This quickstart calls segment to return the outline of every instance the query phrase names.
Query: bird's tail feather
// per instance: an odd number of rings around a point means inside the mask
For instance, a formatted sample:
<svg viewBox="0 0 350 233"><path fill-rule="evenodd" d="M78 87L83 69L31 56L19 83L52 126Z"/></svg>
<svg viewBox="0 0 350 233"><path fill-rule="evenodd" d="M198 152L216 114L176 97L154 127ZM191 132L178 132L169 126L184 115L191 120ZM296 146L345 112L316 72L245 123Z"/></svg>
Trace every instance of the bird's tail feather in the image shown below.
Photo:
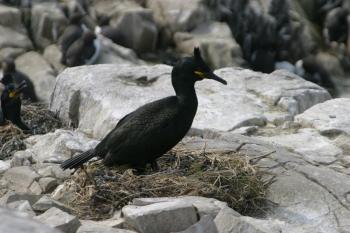
<svg viewBox="0 0 350 233"><path fill-rule="evenodd" d="M65 161L61 164L61 168L64 170L67 169L71 169L76 168L80 166L91 159L95 156L94 149L93 149L86 151L80 154Z"/></svg>

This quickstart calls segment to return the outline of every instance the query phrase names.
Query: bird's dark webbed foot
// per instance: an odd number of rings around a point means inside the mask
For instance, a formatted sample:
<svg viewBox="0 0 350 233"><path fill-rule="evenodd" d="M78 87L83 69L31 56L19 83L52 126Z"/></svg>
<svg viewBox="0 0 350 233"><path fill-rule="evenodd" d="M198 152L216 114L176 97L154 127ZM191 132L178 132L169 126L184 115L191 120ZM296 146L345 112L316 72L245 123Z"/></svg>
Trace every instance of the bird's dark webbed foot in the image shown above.
<svg viewBox="0 0 350 233"><path fill-rule="evenodd" d="M154 160L150 162L151 167L153 171L159 171L160 168L156 160Z"/></svg>

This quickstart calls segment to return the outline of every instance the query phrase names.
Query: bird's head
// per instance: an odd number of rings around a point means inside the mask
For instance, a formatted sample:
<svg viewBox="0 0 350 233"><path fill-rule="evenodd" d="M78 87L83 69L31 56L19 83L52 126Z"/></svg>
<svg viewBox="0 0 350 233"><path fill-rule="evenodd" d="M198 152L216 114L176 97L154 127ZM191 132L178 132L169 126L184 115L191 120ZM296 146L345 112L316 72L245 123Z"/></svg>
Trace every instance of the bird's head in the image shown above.
<svg viewBox="0 0 350 233"><path fill-rule="evenodd" d="M2 65L3 73L12 73L16 71L16 66L14 60L11 58L7 58L3 60Z"/></svg>
<svg viewBox="0 0 350 233"><path fill-rule="evenodd" d="M7 91L8 93L8 97L11 99L18 98L22 92L24 88L28 87L26 86L26 82L24 81L22 82L17 86L15 84L11 83L6 86Z"/></svg>
<svg viewBox="0 0 350 233"><path fill-rule="evenodd" d="M206 79L210 79L215 80L225 85L228 83L223 79L213 73L213 72L203 59L201 55L201 53L198 47L196 47L195 49L194 47L194 52L193 56L189 57L186 57L182 59L175 65L173 70L172 73L173 79L178 78L187 79L182 81L192 83L199 81Z"/></svg>
<svg viewBox="0 0 350 233"><path fill-rule="evenodd" d="M97 38L95 34L92 32L88 31L83 34L83 39L85 43L91 43Z"/></svg>

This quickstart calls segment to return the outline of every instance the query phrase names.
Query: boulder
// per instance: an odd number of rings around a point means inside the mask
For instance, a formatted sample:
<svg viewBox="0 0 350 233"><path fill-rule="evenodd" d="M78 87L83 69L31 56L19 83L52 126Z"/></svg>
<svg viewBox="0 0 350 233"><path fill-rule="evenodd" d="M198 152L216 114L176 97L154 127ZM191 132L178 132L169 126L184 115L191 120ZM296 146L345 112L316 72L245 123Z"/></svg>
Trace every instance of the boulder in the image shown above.
<svg viewBox="0 0 350 233"><path fill-rule="evenodd" d="M44 195L32 206L33 210L34 210L38 212L44 212L53 207L54 207L61 210L65 212L71 212L71 209L59 202L54 200L48 196Z"/></svg>
<svg viewBox="0 0 350 233"><path fill-rule="evenodd" d="M208 215L204 215L200 220L200 221L195 224L191 226L185 230L177 233L219 233L219 232L214 222L212 217Z"/></svg>
<svg viewBox="0 0 350 233"><path fill-rule="evenodd" d="M0 26L0 34L2 35L0 38L0 49L2 50L6 48L14 48L28 50L32 49L33 47L32 43L28 36L19 32L18 32L11 28L5 27L1 25ZM7 54L3 52L1 52L5 55Z"/></svg>
<svg viewBox="0 0 350 233"><path fill-rule="evenodd" d="M348 135L350 134L350 125L349 121L350 107L350 99L346 98L336 98L314 106L309 109L303 113L296 116L295 120L304 126L309 127L315 128L325 135L336 135L344 133Z"/></svg>
<svg viewBox="0 0 350 233"><path fill-rule="evenodd" d="M39 233L63 233L60 231L52 228L33 220L26 218L22 217L21 214L1 208L0 209L0 219L1 217L0 226L0 232L5 233L34 233L32 232Z"/></svg>
<svg viewBox="0 0 350 233"><path fill-rule="evenodd" d="M62 232L69 233L76 233L77 229L81 226L80 222L78 218L63 211L55 207L53 207L48 210L42 214L33 218L45 224L62 231Z"/></svg>
<svg viewBox="0 0 350 233"><path fill-rule="evenodd" d="M93 148L97 143L97 141L90 139L81 133L62 129L59 129L54 132L43 135L37 135L26 139L27 147L26 151L24 153L31 155L31 160L35 163L59 163L67 159L72 157L74 153L81 152ZM64 178L67 174L59 174L60 172L56 170L59 169L57 165L56 166L44 167L41 170L41 174L60 178Z"/></svg>
<svg viewBox="0 0 350 233"><path fill-rule="evenodd" d="M130 205L123 207L122 212L123 216L125 220L125 224L131 228L139 232L148 233L165 233L181 231L186 229L197 222L197 213L195 208L191 205L180 202L162 202L143 206L136 206Z"/></svg>
<svg viewBox="0 0 350 233"><path fill-rule="evenodd" d="M135 233L137 232L133 231L122 229L113 228L108 226L106 226L97 222L86 220L85 221L81 221L81 225L82 224L77 231L77 233Z"/></svg>
<svg viewBox="0 0 350 233"><path fill-rule="evenodd" d="M170 79L171 67L163 65L149 66L105 65L97 65L95 66L86 66L67 69L57 77L57 81L50 104L50 109L66 122L74 122L73 125L97 138L101 138L115 126L122 117L145 103L174 94ZM225 86L211 80L207 80L197 83L196 87L199 103L197 114L191 127L199 129L209 128L219 130L228 131L247 126L264 126L267 122L266 114L273 112L281 112L288 116L281 119L288 119L316 104L323 102L331 98L328 92L322 88L299 77L283 71L277 71L271 74L264 74L236 68L226 68L215 71L217 74L227 80L229 85Z"/></svg>
<svg viewBox="0 0 350 233"><path fill-rule="evenodd" d="M45 2L39 3L34 5L31 10L31 29L35 43L39 48L43 49L49 45L54 43L62 33L64 29L67 25L68 21L65 16L56 2Z"/></svg>
<svg viewBox="0 0 350 233"><path fill-rule="evenodd" d="M134 50L139 53L153 52L156 48L158 36L158 30L156 25L153 19L153 15L151 10L142 8L138 8L134 9L128 9L116 18L111 20L111 25L115 30L119 32L121 39L115 42L125 47L130 48Z"/></svg>
<svg viewBox="0 0 350 233"><path fill-rule="evenodd" d="M40 100L45 102L49 102L50 96L55 83L55 72L50 65L39 53L32 51L24 54L18 57L15 61L17 69L27 75L33 83L35 88L36 93Z"/></svg>
<svg viewBox="0 0 350 233"><path fill-rule="evenodd" d="M61 65L61 60L62 54L60 50L56 44L53 44L46 47L43 54L44 59L54 68L57 73L62 72L65 68L65 67L62 63Z"/></svg>
<svg viewBox="0 0 350 233"><path fill-rule="evenodd" d="M26 33L26 30L23 24L22 25L22 20L21 11L18 9L17 8L4 5L1 5L0 8L0 25L10 28L24 34Z"/></svg>
<svg viewBox="0 0 350 233"><path fill-rule="evenodd" d="M29 202L30 201L24 200L19 200L21 201L17 201L9 203L7 206L10 209L15 210L22 213L26 213L28 215L26 216L32 217L36 216L36 215L31 206Z"/></svg>
<svg viewBox="0 0 350 233"><path fill-rule="evenodd" d="M189 33L183 32L179 32L175 33L174 38L177 50L183 53L190 54L192 53L194 47L198 46L201 50L203 56L210 66L215 69L224 67L241 66L244 62L242 58L242 52L240 47L237 43L233 37L230 29L226 23L214 22L202 24L197 27Z"/></svg>
<svg viewBox="0 0 350 233"><path fill-rule="evenodd" d="M98 58L96 62L96 64L127 64L140 65L144 63L142 60L140 60L132 49L129 49L114 43L109 39L99 34L99 38L101 43L101 53Z"/></svg>
<svg viewBox="0 0 350 233"><path fill-rule="evenodd" d="M146 7L153 10L155 19L157 23L160 27L169 27L172 32L185 31L189 31L193 29L200 24L208 20L209 12L207 8L202 4L201 0L195 0L191 1L181 0L177 1L167 0L146 0Z"/></svg>
<svg viewBox="0 0 350 233"><path fill-rule="evenodd" d="M38 190L34 190L36 181L40 178L40 175L35 172L31 167L25 166L21 166L23 167L14 167L7 170L4 174L2 178L2 179L6 181L9 189L18 192L30 192L36 194L41 194L39 193L34 193Z"/></svg>

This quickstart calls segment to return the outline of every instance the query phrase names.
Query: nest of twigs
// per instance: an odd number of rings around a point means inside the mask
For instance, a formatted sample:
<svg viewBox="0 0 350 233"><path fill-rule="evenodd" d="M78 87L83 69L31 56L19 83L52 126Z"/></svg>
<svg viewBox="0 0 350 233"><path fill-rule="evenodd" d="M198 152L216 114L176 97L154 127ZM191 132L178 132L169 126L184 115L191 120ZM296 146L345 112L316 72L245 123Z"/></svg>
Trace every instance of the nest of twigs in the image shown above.
<svg viewBox="0 0 350 233"><path fill-rule="evenodd" d="M27 134L13 124L9 122L5 125L0 127L0 159L5 159L12 156L16 151L23 150L26 148L23 140L32 135L41 134L45 134L54 131L55 129L62 128L63 126L62 122L57 118L53 112L49 111L46 105L41 103L32 103L24 102L21 109L22 119L28 127L32 129L31 134Z"/></svg>
<svg viewBox="0 0 350 233"><path fill-rule="evenodd" d="M66 185L67 189L74 190L73 199L66 202L75 210L75 212L80 218L98 220L109 218L114 212L130 202L132 199L140 197L166 197L186 195L191 195L215 198L222 201L227 202L230 207L243 214L251 214L264 211L266 190L269 182L263 180L262 175L258 172L257 168L249 163L245 156L239 155L235 153L206 153L190 152L173 150L158 160L161 170L153 172L150 168L138 175L133 170L122 167L106 168L100 162L96 162L89 165L83 170L78 170L72 178L72 180L66 181Z"/></svg>

